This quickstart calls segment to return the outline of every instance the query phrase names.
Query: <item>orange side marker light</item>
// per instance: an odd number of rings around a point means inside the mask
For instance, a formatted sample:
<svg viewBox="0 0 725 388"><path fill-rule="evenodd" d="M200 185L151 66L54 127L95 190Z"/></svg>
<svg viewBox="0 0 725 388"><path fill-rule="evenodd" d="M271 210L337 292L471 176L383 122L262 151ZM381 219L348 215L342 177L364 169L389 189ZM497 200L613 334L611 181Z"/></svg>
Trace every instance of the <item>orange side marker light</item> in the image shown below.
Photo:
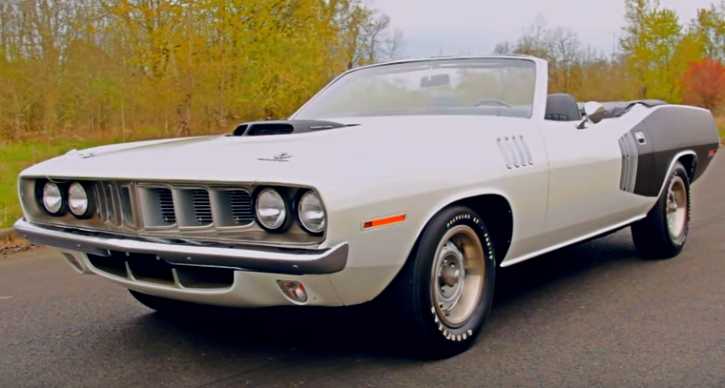
<svg viewBox="0 0 725 388"><path fill-rule="evenodd" d="M403 222L406 218L406 214L401 214L399 215L391 216L364 222L363 228L366 229L383 226Z"/></svg>

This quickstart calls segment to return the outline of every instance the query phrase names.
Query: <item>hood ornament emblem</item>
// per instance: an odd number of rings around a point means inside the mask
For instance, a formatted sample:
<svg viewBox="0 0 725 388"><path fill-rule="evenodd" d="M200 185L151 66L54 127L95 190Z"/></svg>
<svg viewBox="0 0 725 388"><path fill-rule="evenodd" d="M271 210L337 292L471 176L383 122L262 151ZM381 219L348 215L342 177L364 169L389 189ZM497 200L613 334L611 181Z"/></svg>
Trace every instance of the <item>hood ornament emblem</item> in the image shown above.
<svg viewBox="0 0 725 388"><path fill-rule="evenodd" d="M282 153L274 155L272 158L258 158L258 160L263 161L287 162L288 162L292 155L286 152L282 152Z"/></svg>

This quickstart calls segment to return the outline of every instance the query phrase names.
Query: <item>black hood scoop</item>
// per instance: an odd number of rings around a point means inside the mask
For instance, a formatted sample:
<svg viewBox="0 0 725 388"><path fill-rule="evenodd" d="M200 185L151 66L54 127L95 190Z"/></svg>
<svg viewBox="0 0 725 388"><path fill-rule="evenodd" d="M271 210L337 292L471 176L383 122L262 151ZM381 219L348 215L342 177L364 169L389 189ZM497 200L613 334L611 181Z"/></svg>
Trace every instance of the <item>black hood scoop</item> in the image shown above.
<svg viewBox="0 0 725 388"><path fill-rule="evenodd" d="M243 123L237 126L230 136L257 136L278 135L302 133L319 131L359 125L360 124L344 124L335 122L318 120L278 120L274 121L256 121Z"/></svg>

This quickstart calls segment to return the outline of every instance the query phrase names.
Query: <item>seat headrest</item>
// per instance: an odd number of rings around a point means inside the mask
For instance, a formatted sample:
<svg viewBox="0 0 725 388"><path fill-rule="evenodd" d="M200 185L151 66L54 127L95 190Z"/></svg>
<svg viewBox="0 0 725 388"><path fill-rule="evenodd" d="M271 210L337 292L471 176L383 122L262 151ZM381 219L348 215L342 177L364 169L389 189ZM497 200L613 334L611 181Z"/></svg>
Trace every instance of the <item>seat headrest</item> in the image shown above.
<svg viewBox="0 0 725 388"><path fill-rule="evenodd" d="M572 95L564 93L558 93L554 94L547 95L547 100L545 114L545 120L564 121L574 121L581 120L581 113L575 98Z"/></svg>

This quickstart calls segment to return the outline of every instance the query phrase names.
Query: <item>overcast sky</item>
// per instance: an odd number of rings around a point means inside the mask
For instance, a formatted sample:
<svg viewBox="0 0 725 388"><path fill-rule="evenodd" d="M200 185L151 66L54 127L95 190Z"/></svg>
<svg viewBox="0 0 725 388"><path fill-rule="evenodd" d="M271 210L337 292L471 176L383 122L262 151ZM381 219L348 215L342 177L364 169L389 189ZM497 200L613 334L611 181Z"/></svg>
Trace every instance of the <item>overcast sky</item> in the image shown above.
<svg viewBox="0 0 725 388"><path fill-rule="evenodd" d="M573 29L584 44L589 43L609 54L612 49L613 39L620 36L624 13L624 0L417 0L372 0L372 6L391 16L394 27L402 29L406 46L406 56L423 56L438 55L442 49L443 55L460 54L489 54L498 42L517 39L525 27L541 12L551 27L561 26ZM674 8L682 20L688 21L696 16L696 9L708 7L714 0L660 0L662 7Z"/></svg>

